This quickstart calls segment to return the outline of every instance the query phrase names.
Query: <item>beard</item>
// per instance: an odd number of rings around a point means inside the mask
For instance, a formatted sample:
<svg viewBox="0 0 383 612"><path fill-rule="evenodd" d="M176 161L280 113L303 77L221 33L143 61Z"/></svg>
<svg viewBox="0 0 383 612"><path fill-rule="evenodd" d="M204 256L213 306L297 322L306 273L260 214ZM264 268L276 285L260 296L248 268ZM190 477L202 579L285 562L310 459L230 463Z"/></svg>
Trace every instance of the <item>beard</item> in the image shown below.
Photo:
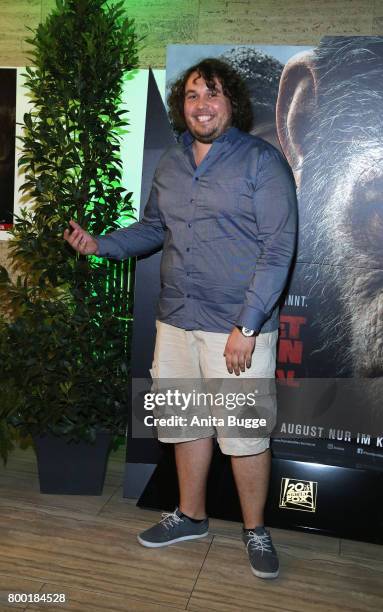
<svg viewBox="0 0 383 612"><path fill-rule="evenodd" d="M191 134L195 139L204 144L210 144L226 130L220 130L218 126L214 127L208 132L202 133L194 128L189 126L188 128Z"/></svg>

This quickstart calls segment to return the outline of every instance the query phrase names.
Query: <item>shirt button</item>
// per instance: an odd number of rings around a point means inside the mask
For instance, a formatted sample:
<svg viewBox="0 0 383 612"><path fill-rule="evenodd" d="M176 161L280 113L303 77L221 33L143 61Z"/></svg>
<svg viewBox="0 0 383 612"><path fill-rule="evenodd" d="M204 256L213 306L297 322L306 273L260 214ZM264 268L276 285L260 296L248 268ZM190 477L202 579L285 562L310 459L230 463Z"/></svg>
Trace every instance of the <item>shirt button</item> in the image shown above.
<svg viewBox="0 0 383 612"><path fill-rule="evenodd" d="M192 224L190 223L188 223L188 227L191 228L192 226Z"/></svg>
<svg viewBox="0 0 383 612"><path fill-rule="evenodd" d="M189 298L190 298L190 294L187 294L186 297Z"/></svg>
<svg viewBox="0 0 383 612"><path fill-rule="evenodd" d="M192 204L194 202L194 198L191 198L190 201Z"/></svg>
<svg viewBox="0 0 383 612"><path fill-rule="evenodd" d="M188 248L187 246L186 251L189 252L190 250L189 246Z"/></svg>

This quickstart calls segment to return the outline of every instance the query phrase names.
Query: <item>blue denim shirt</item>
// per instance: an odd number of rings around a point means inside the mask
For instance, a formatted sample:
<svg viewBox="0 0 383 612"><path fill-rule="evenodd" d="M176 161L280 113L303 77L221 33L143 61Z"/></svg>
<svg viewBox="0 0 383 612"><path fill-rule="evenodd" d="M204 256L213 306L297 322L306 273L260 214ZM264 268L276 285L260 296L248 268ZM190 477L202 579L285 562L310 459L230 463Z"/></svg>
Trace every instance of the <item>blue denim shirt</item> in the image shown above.
<svg viewBox="0 0 383 612"><path fill-rule="evenodd" d="M294 182L289 168L282 156L274 147L261 139L232 127L214 141L208 153L197 168L192 151L192 136L186 132L181 142L167 150L162 157L155 172L150 196L141 220L128 227L97 238L100 256L121 259L150 253L163 247L161 262L161 290L158 308L159 320L187 330L201 330L217 332L230 332L235 325L242 325L265 333L278 328L278 309L276 305L285 285L295 247L296 235L296 202Z"/></svg>

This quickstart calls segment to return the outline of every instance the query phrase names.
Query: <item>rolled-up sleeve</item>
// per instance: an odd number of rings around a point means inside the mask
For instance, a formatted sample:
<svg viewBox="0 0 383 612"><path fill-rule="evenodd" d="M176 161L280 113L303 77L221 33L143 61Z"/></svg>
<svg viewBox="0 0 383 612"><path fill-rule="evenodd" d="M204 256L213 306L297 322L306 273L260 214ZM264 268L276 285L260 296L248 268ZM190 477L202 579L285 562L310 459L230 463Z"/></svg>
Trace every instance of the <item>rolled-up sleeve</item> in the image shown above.
<svg viewBox="0 0 383 612"><path fill-rule="evenodd" d="M259 331L263 324L267 320L280 297L285 286L296 245L297 223L297 213L296 196L294 180L287 164L277 152L272 150L265 150L261 157L256 179L254 197L254 214L258 232L258 239L260 246L260 253L255 262L255 270L250 285L247 290L244 303L237 320L238 325Z"/></svg>
<svg viewBox="0 0 383 612"><path fill-rule="evenodd" d="M166 230L161 219L158 208L158 200L157 187L153 184L148 202L145 207L144 214L141 220L125 228L120 229L103 236L94 237L98 244L98 256L121 260L135 256L149 254L158 250L162 247L164 240Z"/></svg>

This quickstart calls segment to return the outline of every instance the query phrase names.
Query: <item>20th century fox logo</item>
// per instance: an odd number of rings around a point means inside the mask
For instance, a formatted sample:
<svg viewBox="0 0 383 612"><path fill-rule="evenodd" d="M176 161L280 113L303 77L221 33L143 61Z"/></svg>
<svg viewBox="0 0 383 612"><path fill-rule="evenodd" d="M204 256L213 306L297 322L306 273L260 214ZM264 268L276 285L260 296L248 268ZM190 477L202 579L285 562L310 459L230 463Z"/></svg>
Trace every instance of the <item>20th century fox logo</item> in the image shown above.
<svg viewBox="0 0 383 612"><path fill-rule="evenodd" d="M317 486L317 482L287 478L282 478L281 485L281 490L279 507L281 508L292 509L311 512L316 512Z"/></svg>

